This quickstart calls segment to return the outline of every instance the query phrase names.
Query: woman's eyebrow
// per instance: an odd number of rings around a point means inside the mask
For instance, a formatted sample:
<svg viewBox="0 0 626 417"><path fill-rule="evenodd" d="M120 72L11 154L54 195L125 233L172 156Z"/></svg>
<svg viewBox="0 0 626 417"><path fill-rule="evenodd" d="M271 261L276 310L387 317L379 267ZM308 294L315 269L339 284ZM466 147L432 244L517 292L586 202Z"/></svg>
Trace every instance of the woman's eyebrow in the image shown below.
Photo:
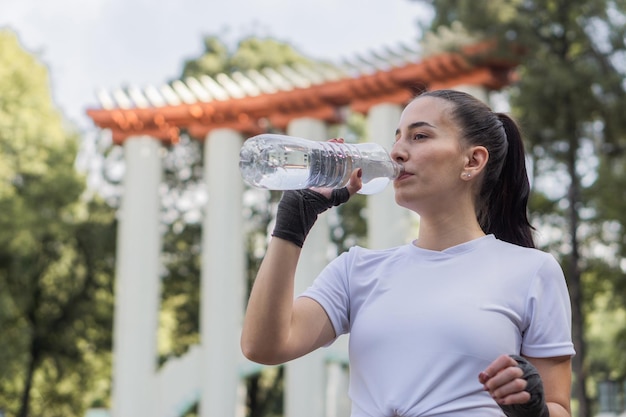
<svg viewBox="0 0 626 417"><path fill-rule="evenodd" d="M436 127L427 122L423 121L417 121L419 122L415 122L411 123L408 127L408 130L426 126L427 127L435 128ZM396 129L395 135L396 134L397 136L400 132L400 129Z"/></svg>

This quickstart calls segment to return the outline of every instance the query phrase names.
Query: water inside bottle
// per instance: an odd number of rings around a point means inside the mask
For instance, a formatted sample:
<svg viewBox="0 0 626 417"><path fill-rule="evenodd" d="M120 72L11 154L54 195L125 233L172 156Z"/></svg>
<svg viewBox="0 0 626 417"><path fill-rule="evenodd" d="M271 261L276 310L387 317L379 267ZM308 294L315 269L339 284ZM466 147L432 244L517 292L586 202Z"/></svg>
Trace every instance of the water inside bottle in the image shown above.
<svg viewBox="0 0 626 417"><path fill-rule="evenodd" d="M244 147L240 155L240 169L245 180L251 185L268 189L278 190L306 188L309 175L310 161L309 151L306 146L278 144L259 141L252 146Z"/></svg>
<svg viewBox="0 0 626 417"><path fill-rule="evenodd" d="M339 188L346 185L353 170L357 168L363 168L363 187L358 193L365 194L372 194L383 190L398 171L395 163L390 160L385 150L374 144L361 144L359 149L352 145L329 142L317 142L312 148L311 141L291 138L287 141L273 140L259 137L248 141L240 153L240 168L243 178L248 184L258 187L275 190L301 189L315 187Z"/></svg>
<svg viewBox="0 0 626 417"><path fill-rule="evenodd" d="M354 156L351 152L349 147L343 146L330 142L324 142L319 144L321 149L313 149L311 152L311 159L309 177L307 183L307 187L324 187L337 188L345 186L348 182L352 169Z"/></svg>

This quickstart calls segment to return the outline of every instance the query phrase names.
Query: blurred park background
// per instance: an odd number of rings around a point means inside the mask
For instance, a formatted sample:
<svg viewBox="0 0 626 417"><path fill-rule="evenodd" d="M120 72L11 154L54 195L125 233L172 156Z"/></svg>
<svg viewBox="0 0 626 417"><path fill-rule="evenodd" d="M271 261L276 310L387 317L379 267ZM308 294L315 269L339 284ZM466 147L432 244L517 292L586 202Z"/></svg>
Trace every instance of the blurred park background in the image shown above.
<svg viewBox="0 0 626 417"><path fill-rule="evenodd" d="M80 23L69 18L72 0L59 1L54 13L37 14L35 0L11 6L0 0L0 413L12 417L83 417L89 409L110 407L116 229L124 168L122 150L85 118L85 109L96 106L96 88L115 88L127 83L141 85L297 62L333 62L384 44L419 43L442 28L453 28L477 39L500 39L524 49L517 70L517 82L498 94L499 105L520 121L526 137L534 189L530 214L542 248L554 254L563 265L573 303L573 334L578 355L574 358L574 416L620 415L626 408L626 0L517 0L469 1L387 0L361 6L353 0L348 7L334 11L336 1L311 2L319 13L307 15L308 10L284 15L278 0L253 2L258 13L243 12L235 19L218 17L237 14L237 9L210 3L202 10L213 14L204 28L186 2L149 2L129 0L109 17L106 29L95 24L109 10L103 5L84 10ZM201 143L184 137L165 154L162 199L163 266L159 340L159 363L183 354L198 341L201 222L201 205L188 195L202 188ZM279 366L250 376L247 381L247 417L282 417L283 374ZM100 52L95 46L90 54L70 50L54 55L59 48L31 35L37 22L49 29L51 41L59 30L69 39L86 39L91 25L114 47L97 64L74 74L72 61L89 61ZM269 193L268 204L248 206L247 261L250 281L263 254L266 232L278 194ZM364 240L365 224L359 215L364 199L342 209L332 239L338 251ZM202 29L179 40L158 31L184 32L188 16ZM153 19L146 9L162 8L170 13ZM5 7L19 17L19 25L2 15ZM350 127L356 136L363 121L355 117ZM444 50L459 48L453 43L438 46ZM154 57L162 54L170 57L166 63ZM251 22L243 30L241 18ZM194 406L185 415L196 416Z"/></svg>

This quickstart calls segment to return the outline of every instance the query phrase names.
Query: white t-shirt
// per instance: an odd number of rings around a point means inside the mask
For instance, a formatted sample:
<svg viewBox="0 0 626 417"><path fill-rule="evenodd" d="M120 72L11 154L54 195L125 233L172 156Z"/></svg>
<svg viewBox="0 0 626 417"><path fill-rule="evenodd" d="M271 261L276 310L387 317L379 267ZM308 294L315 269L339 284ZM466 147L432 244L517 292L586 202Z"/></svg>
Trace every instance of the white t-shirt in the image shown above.
<svg viewBox="0 0 626 417"><path fill-rule="evenodd" d="M500 409L478 381L478 374L501 354L522 354L532 357L551 357L575 354L571 338L571 307L562 269L551 254L506 243L489 235L439 252L422 249L410 244L386 250L371 250L355 247L332 261L303 295L318 301L328 314L337 335L349 333L350 395L352 402L352 417L502 416Z"/></svg>

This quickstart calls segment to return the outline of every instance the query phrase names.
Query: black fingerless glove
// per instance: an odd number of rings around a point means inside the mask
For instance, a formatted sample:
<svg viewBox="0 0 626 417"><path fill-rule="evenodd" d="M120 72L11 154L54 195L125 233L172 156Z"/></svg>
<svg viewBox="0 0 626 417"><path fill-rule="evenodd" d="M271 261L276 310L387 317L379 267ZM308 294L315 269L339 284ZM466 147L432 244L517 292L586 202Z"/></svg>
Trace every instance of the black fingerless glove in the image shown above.
<svg viewBox="0 0 626 417"><path fill-rule="evenodd" d="M525 389L531 396L530 400L523 404L500 405L501 408L508 417L549 417L549 411L546 404L545 399L543 386L541 378L537 370L532 364L522 357L515 355L509 355L518 362L518 366L523 370L523 376L521 377L527 381L527 385Z"/></svg>
<svg viewBox="0 0 626 417"><path fill-rule="evenodd" d="M348 201L350 194L346 187L333 190L330 199L319 193L308 189L300 190L290 190L284 192L278 206L276 220L276 224L272 236L287 240L302 248L305 239L316 220L319 214L334 206L337 206Z"/></svg>

